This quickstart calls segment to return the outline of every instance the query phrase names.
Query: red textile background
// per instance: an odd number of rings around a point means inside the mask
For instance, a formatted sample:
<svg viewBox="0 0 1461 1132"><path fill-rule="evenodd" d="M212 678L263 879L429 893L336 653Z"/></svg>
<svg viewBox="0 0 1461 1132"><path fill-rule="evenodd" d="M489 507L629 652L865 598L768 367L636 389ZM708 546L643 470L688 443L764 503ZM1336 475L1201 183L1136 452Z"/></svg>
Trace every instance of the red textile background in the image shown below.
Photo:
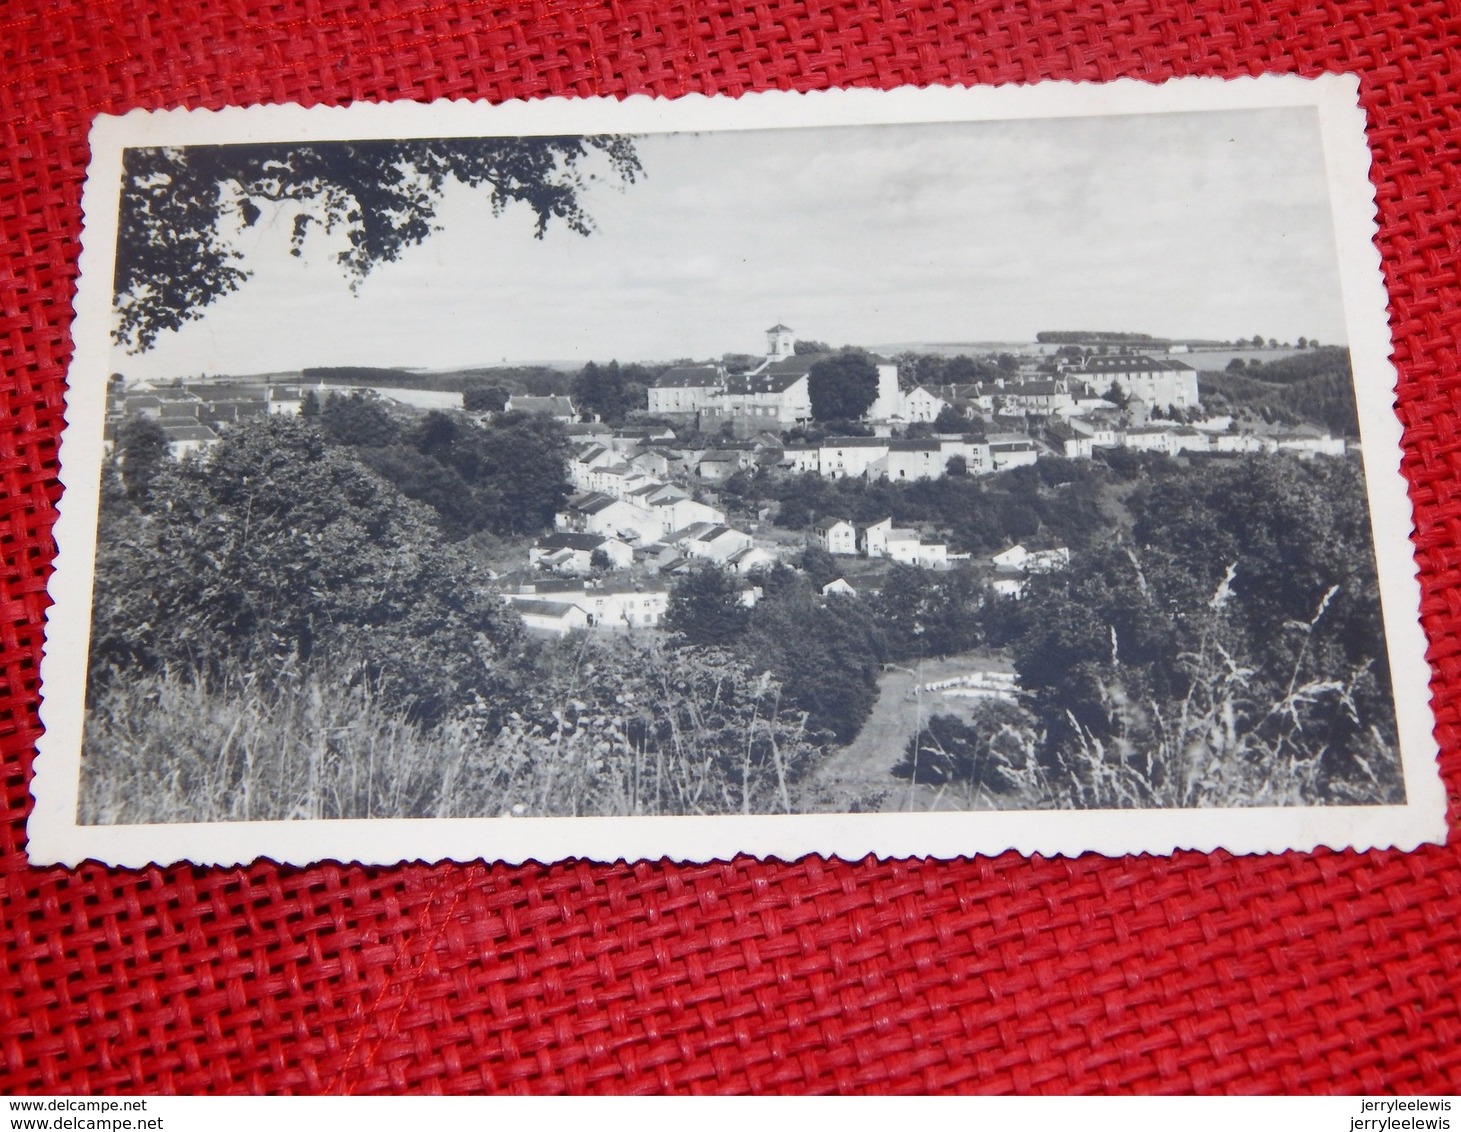
<svg viewBox="0 0 1461 1132"><path fill-rule="evenodd" d="M616 866L191 869L30 869L23 855L61 413L90 116L132 108L411 98L720 92L760 89L1343 70L1359 72L1370 121L1381 222L1439 726L1454 832L1461 770L1461 432L1458 428L1458 136L1461 12L1452 1L1136 0L759 0L529 0L342 3L338 0L14 0L0 7L0 231L0 356L5 360L0 433L0 739L4 786L0 1091L1365 1091L1461 1090L1461 838L1411 854L1179 855L1173 859L794 862Z"/></svg>

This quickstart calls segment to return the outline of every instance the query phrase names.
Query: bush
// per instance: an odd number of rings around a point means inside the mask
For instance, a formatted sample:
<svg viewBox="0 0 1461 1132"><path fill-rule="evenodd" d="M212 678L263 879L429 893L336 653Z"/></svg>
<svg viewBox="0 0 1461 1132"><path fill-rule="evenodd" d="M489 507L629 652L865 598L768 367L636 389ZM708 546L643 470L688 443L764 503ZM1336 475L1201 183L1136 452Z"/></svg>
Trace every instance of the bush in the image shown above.
<svg viewBox="0 0 1461 1132"><path fill-rule="evenodd" d="M422 511L358 462L349 450L328 447L307 422L274 415L232 429L207 457L166 466L152 478L147 508L111 505L101 517L89 684L94 692L121 672L199 671L214 679L241 673L268 674L320 659L350 677L427 722L443 718L456 707L503 690L502 658L521 636L521 621L504 606L483 570L459 547L445 545Z"/></svg>
<svg viewBox="0 0 1461 1132"><path fill-rule="evenodd" d="M590 637L549 646L541 663L537 691L500 729L475 717L449 725L465 755L453 777L451 815L464 817L481 811L483 800L519 813L554 816L790 812L792 789L812 768L818 750L807 740L802 714L784 709L780 683L716 649L666 648L657 636Z"/></svg>
<svg viewBox="0 0 1461 1132"><path fill-rule="evenodd" d="M948 714L935 714L908 742L903 761L894 768L893 774L920 784L936 786L969 809L987 802L990 793L1007 794L1023 786L1036 770L1036 734L1034 717L1016 705L996 700L987 700L976 705L969 722Z"/></svg>

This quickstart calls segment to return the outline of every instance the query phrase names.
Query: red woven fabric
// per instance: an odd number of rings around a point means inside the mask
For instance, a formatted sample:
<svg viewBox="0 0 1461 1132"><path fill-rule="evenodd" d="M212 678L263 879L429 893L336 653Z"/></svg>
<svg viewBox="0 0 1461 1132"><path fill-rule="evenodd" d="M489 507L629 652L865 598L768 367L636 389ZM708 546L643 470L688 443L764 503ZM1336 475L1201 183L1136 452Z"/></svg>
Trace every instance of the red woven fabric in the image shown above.
<svg viewBox="0 0 1461 1132"><path fill-rule="evenodd" d="M0 8L0 230L0 355L5 359L0 432L0 739L4 784L0 1091L1408 1091L1461 1090L1461 839L1422 852L1112 860L824 861L633 866L171 869L29 869L23 854L56 473L89 119L130 108L401 98L723 93L760 89L1343 70L1359 72L1369 116L1418 544L1453 831L1461 772L1461 487L1458 125L1461 19L1450 0L1308 4L1298 0L1040 0L848 0L529 2L216 0L14 0Z"/></svg>

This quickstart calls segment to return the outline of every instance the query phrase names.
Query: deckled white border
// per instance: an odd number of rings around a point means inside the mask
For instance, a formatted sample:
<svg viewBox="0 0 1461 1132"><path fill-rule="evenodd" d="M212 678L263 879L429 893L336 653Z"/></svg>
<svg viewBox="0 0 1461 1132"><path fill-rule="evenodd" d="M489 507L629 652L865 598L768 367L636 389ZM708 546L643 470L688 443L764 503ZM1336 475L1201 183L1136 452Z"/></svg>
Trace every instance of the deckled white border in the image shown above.
<svg viewBox="0 0 1461 1132"><path fill-rule="evenodd" d="M28 851L32 864L75 864L89 858L124 867L180 861L225 865L265 858L299 864L324 860L384 864L410 860L712 860L743 853L789 860L812 852L846 858L992 854L1010 849L1046 855L1164 853L1185 849L1251 853L1331 847L1408 849L1446 839L1445 796L1437 769L1415 566L1410 545L1411 509L1399 467L1401 427L1392 407L1395 381L1375 230L1375 205L1356 78L1330 75L1311 81L1292 76L1112 83L754 94L737 99L558 99L497 105L466 102L360 104L345 108L258 107L205 111L134 112L98 118L91 133L92 161L83 197L86 221L62 459L65 490L55 531L58 547L42 675L44 733L37 762ZM84 827L75 822L98 505L113 261L123 146L405 137L658 132L1086 116L1297 106L1317 107L1322 129L1357 395L1408 802L1397 806L1111 811L1061 811L727 817L351 820Z"/></svg>

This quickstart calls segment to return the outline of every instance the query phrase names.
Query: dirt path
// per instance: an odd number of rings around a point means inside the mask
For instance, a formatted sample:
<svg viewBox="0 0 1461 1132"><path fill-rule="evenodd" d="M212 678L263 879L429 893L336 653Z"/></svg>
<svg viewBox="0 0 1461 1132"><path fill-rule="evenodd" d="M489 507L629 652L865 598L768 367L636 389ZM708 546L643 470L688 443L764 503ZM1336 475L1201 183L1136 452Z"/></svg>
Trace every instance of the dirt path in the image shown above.
<svg viewBox="0 0 1461 1132"><path fill-rule="evenodd" d="M975 701L945 696L935 691L914 695L915 686L980 668L1008 668L1007 662L991 654L978 652L954 657L928 660L905 667L888 667L879 678L879 695L865 724L854 742L829 757L816 774L817 784L841 798L865 800L882 793L881 810L903 810L910 806L910 790L914 790L913 808L926 808L925 790L891 774L901 760L910 737L917 733L921 723L935 713L966 714Z"/></svg>
<svg viewBox="0 0 1461 1132"><path fill-rule="evenodd" d="M893 669L884 673L879 679L879 694L866 723L854 741L831 757L819 770L818 777L827 783L839 783L851 787L867 787L898 782L890 773L899 761L908 739L918 728L918 702L911 694L916 682L914 675L907 670Z"/></svg>

